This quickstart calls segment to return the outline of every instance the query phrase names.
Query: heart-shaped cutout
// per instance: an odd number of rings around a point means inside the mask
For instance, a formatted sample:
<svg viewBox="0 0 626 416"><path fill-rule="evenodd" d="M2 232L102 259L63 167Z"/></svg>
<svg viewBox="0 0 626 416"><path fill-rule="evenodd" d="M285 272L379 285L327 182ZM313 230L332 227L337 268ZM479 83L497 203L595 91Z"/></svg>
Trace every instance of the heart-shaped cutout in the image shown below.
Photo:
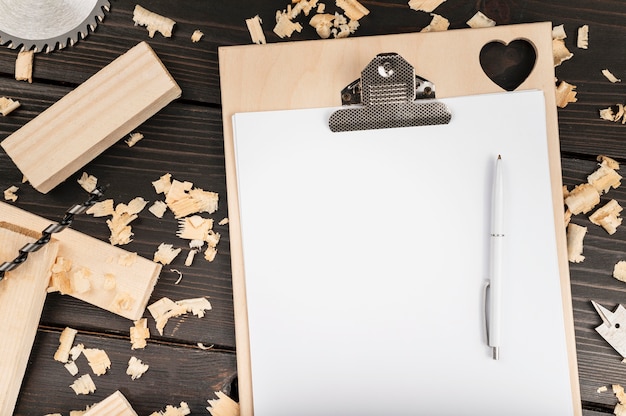
<svg viewBox="0 0 626 416"><path fill-rule="evenodd" d="M512 91L521 85L528 77L535 66L537 55L534 45L527 40L521 39L517 39L507 44L501 41L495 41L488 43L481 49L479 57L481 66L486 75L496 84L505 90Z"/></svg>

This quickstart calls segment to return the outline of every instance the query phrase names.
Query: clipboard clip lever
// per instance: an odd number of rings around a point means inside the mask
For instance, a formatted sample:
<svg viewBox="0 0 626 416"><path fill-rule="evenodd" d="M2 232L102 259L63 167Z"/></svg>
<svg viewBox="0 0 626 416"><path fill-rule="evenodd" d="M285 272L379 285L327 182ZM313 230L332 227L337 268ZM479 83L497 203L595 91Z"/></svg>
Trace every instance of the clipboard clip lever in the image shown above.
<svg viewBox="0 0 626 416"><path fill-rule="evenodd" d="M413 66L397 53L383 53L377 55L365 68L361 73L361 78L354 81L346 86L341 92L342 104L350 108L336 110L329 119L329 128L334 132L417 126L445 124L449 123L451 119L451 113L445 104L435 100L435 85L431 82L416 75Z"/></svg>

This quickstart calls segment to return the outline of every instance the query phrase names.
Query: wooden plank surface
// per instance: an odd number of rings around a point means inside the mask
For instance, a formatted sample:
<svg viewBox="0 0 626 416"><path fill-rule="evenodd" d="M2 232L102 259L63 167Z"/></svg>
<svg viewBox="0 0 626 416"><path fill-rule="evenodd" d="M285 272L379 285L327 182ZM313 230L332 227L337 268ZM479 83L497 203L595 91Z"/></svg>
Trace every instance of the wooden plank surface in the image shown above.
<svg viewBox="0 0 626 416"><path fill-rule="evenodd" d="M251 43L244 19L260 14L268 43L316 39L315 30L303 23L303 31L284 41L272 33L275 10L286 8L288 1L262 0L211 2L192 0L181 2L145 1L140 5L177 21L172 39L156 35L150 40L146 28L132 25L132 12L136 2L111 0L111 10L92 35L63 51L35 55L33 84L13 80L16 51L0 47L0 95L20 100L22 107L0 120L1 141L138 42L145 40L154 49L183 91L181 100L168 106L138 128L146 137L133 148L118 142L84 168L109 186L106 196L123 203L139 195L153 202L157 198L149 183L165 173L221 194L219 211L212 216L217 220L227 216L217 47ZM27 375L20 394L16 414L63 413L100 401L118 389L125 395L138 414L147 414L187 400L194 413L202 414L214 390L223 389L237 398L236 388L229 388L236 374L228 225L219 229L223 237L214 263L196 261L192 267L185 267L181 258L164 269L150 301L166 296L174 300L209 295L213 308L204 318L186 316L171 320L162 336L157 336L152 317L148 321L153 336L146 349L136 355L152 366L140 380L131 381L124 370L131 353L128 333L131 322L69 297L48 294ZM584 179L594 168L596 154L605 154L625 162L626 154L623 138L626 126L599 120L597 109L624 102L624 83L610 84L599 72L607 67L619 78L626 78L626 62L623 55L626 32L623 22L622 3L616 0L593 2L556 0L551 2L492 0L488 1L448 0L434 11L450 20L450 29L466 28L466 22L478 9L502 24L548 21L564 25L568 35L565 43L575 55L556 69L556 76L577 86L578 102L558 110L564 182L571 186ZM570 265L582 399L585 416L611 414L617 400L612 393L597 394L598 386L616 383L626 384L621 358L593 329L600 323L589 302L592 298L611 308L624 300L625 285L611 278L612 263L626 251L626 235L621 226L613 237L591 224L585 243L585 262ZM70 324L79 330L78 340L107 351L114 362L110 373L94 379L99 389L91 396L76 396L69 386L74 380L59 363L52 359L61 329ZM86 196L72 177L45 196L21 183L22 175L4 152L0 152L0 190L12 185L21 186L15 205L51 220L59 218L67 208ZM371 13L362 19L356 36L414 32L423 29L431 19L429 14L408 9L407 0L362 1ZM175 235L178 223L171 215L159 220L144 211L133 225L135 240L124 248L150 258L160 242L182 245ZM105 242L109 231L103 220L81 215L72 227ZM576 49L576 29L584 23L590 26L589 50ZM196 44L189 39L194 30L201 29L206 36ZM610 193L624 206L626 197L619 189ZM193 347L198 341L216 348L205 352ZM176 286L177 274L168 269L177 268L183 272L183 280Z"/></svg>

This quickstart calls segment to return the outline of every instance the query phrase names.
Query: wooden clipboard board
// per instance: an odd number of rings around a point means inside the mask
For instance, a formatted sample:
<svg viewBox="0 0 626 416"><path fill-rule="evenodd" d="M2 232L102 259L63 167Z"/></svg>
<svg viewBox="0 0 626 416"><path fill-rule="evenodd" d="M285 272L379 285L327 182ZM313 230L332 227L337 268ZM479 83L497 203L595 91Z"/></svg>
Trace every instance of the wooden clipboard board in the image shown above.
<svg viewBox="0 0 626 416"><path fill-rule="evenodd" d="M414 64L416 73L435 84L437 98L503 92L484 72L479 61L480 52L484 45L496 40L506 44L518 39L526 40L534 46L537 56L535 65L528 77L517 89L542 89L545 96L548 145L562 293L572 388L575 414L582 415L576 355L576 348L565 231L563 215L562 184L551 31L553 26L548 22L477 29L464 29L441 32L404 34L353 38L225 47L219 48L219 56L230 228L231 253L240 407L242 416L253 415L251 372L244 273L232 123L234 113L245 112L341 106L340 91L356 78L373 57L380 53L395 52Z"/></svg>

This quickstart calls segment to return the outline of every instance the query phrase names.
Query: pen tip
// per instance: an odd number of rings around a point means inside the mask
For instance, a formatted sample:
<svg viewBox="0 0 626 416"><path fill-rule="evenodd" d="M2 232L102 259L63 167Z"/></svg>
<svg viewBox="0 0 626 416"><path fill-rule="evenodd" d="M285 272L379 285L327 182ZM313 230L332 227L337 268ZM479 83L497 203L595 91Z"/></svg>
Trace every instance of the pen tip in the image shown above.
<svg viewBox="0 0 626 416"><path fill-rule="evenodd" d="M501 159L501 155L499 153L498 158L499 159Z"/></svg>

